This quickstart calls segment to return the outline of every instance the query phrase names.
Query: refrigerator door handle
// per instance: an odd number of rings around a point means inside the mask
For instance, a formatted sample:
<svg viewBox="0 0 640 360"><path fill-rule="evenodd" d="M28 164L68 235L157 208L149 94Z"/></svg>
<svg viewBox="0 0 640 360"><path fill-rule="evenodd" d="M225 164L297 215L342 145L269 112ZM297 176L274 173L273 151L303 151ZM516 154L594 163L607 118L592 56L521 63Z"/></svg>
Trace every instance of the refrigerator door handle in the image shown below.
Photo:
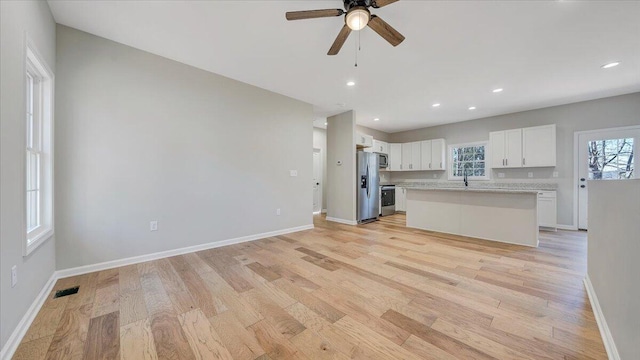
<svg viewBox="0 0 640 360"><path fill-rule="evenodd" d="M369 167L370 167L369 163L367 163L366 172L366 176L367 180L366 189L367 196L369 199L370 195L370 180L371 180L369 176L370 176L369 171Z"/></svg>

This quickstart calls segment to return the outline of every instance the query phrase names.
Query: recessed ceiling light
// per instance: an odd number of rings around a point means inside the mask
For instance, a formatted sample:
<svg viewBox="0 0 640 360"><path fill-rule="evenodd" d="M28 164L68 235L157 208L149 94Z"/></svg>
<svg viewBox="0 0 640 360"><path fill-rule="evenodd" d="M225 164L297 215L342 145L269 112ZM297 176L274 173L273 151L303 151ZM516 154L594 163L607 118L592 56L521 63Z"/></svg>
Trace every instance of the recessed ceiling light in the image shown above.
<svg viewBox="0 0 640 360"><path fill-rule="evenodd" d="M324 125L327 126L328 124L329 123L325 122Z"/></svg>
<svg viewBox="0 0 640 360"><path fill-rule="evenodd" d="M377 118L372 119L375 121L379 121L381 119Z"/></svg>
<svg viewBox="0 0 640 360"><path fill-rule="evenodd" d="M350 86L355 86L355 82L354 81L350 81L345 85Z"/></svg>
<svg viewBox="0 0 640 360"><path fill-rule="evenodd" d="M433 107L438 107L442 104L438 103L436 103L431 106Z"/></svg>
<svg viewBox="0 0 640 360"><path fill-rule="evenodd" d="M614 67L619 65L621 63L619 62L612 62L601 66L601 68L606 69Z"/></svg>
<svg viewBox="0 0 640 360"><path fill-rule="evenodd" d="M501 88L496 88L498 89L494 89L493 92L494 93L498 93L503 91L503 89Z"/></svg>
<svg viewBox="0 0 640 360"><path fill-rule="evenodd" d="M471 110L475 110L477 108L474 106L472 106L467 109Z"/></svg>

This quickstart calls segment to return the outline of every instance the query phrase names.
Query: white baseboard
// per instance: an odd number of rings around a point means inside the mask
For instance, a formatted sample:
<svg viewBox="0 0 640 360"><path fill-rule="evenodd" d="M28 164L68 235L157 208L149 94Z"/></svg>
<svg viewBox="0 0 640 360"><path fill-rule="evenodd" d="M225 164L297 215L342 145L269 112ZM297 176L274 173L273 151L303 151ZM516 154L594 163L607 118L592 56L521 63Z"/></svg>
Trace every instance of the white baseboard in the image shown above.
<svg viewBox="0 0 640 360"><path fill-rule="evenodd" d="M230 239L193 246L159 252L122 259L114 260L100 263L65 269L56 271L57 279L73 276L134 264L160 259L173 256L205 250L235 244L286 234L306 230L313 229L314 225L311 224L302 226L263 233Z"/></svg>
<svg viewBox="0 0 640 360"><path fill-rule="evenodd" d="M585 287L588 295L603 342L607 353L610 360L620 360L620 356L617 349L601 308L596 294L588 274L587 275L584 280Z"/></svg>
<svg viewBox="0 0 640 360"><path fill-rule="evenodd" d="M348 225L357 225L357 221L353 220L347 220L338 218L328 217L327 215L326 220L329 221L330 221Z"/></svg>
<svg viewBox="0 0 640 360"><path fill-rule="evenodd" d="M572 225L558 224L556 226L557 229L562 230L571 230L576 231L578 230L577 226Z"/></svg>
<svg viewBox="0 0 640 360"><path fill-rule="evenodd" d="M0 360L7 360L12 358L20 343L42 306L57 280L55 272L54 272L44 286L20 321L7 341L0 351Z"/></svg>
<svg viewBox="0 0 640 360"><path fill-rule="evenodd" d="M19 345L41 307L58 279L129 265L198 251L251 241L306 230L313 229L314 225L311 224L302 226L247 236L177 249L100 263L55 271L36 298L19 323L9 338L7 342L0 351L0 360L8 360L12 358Z"/></svg>

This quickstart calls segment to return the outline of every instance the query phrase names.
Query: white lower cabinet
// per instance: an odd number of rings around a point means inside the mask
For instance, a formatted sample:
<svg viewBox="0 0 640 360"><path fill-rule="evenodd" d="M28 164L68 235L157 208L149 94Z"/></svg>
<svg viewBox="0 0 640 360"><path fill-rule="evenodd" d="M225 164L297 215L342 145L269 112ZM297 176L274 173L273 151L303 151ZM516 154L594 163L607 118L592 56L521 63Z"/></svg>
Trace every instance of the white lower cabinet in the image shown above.
<svg viewBox="0 0 640 360"><path fill-rule="evenodd" d="M395 207L396 211L406 211L406 189L401 187L396 187L395 190Z"/></svg>
<svg viewBox="0 0 640 360"><path fill-rule="evenodd" d="M540 227L557 228L557 198L556 191L539 191L538 194L538 222Z"/></svg>

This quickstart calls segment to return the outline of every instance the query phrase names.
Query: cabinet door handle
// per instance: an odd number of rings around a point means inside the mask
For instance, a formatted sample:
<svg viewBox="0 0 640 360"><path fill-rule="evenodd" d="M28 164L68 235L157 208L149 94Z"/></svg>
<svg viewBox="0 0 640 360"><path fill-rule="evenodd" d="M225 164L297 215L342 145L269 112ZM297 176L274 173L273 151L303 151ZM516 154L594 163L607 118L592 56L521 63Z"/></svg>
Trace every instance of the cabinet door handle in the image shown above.
<svg viewBox="0 0 640 360"><path fill-rule="evenodd" d="M400 169L402 169L402 164L400 164Z"/></svg>
<svg viewBox="0 0 640 360"><path fill-rule="evenodd" d="M429 164L429 169L433 168L432 167L432 165L430 162Z"/></svg>
<svg viewBox="0 0 640 360"><path fill-rule="evenodd" d="M504 158L502 162L503 166L505 166L505 160Z"/></svg>
<svg viewBox="0 0 640 360"><path fill-rule="evenodd" d="M441 161L440 163L440 167L442 170L443 166L443 164Z"/></svg>
<svg viewBox="0 0 640 360"><path fill-rule="evenodd" d="M505 165L508 166L508 159L505 159Z"/></svg>
<svg viewBox="0 0 640 360"><path fill-rule="evenodd" d="M526 163L526 159L524 157L523 159L523 165L527 164Z"/></svg>

